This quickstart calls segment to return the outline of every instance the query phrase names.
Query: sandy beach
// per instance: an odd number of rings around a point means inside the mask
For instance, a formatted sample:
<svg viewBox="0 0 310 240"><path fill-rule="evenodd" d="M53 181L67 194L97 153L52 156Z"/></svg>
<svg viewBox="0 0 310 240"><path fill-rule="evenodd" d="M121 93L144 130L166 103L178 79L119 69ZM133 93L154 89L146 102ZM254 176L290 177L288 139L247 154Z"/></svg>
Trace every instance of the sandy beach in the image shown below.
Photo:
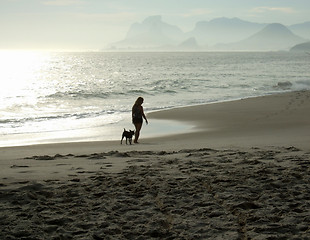
<svg viewBox="0 0 310 240"><path fill-rule="evenodd" d="M156 119L176 120L196 126L189 132L161 137L143 138L144 125L141 134L140 144L130 145L121 145L119 141L51 144L0 148L0 222L1 226L0 239L310 239L310 91L299 91L233 101L172 109L147 114L150 124Z"/></svg>

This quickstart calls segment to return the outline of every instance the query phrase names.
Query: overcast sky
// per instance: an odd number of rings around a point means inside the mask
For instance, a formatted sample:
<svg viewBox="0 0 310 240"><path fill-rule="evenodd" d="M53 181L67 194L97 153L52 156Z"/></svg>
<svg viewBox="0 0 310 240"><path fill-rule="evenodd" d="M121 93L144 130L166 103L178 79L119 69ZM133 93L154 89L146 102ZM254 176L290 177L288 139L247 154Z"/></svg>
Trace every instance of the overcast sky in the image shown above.
<svg viewBox="0 0 310 240"><path fill-rule="evenodd" d="M143 21L146 17L154 15L161 15L164 22L180 27L185 32L193 29L197 21L208 21L219 17L238 18L252 22L267 23L272 23L276 22L288 25L310 21L310 0L0 0L0 49L43 49L94 50L101 49L110 43L121 40L124 38L131 24Z"/></svg>

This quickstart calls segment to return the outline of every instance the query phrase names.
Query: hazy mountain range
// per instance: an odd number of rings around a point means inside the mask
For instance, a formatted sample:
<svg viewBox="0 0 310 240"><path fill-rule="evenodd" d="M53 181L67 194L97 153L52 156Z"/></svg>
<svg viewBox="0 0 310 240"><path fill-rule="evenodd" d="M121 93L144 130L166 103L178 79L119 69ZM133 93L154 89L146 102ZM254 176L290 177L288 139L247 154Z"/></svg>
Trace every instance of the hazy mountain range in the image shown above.
<svg viewBox="0 0 310 240"><path fill-rule="evenodd" d="M310 40L309 42L305 42L305 43L298 44L291 48L290 51L295 52L307 52L309 55L310 51Z"/></svg>
<svg viewBox="0 0 310 240"><path fill-rule="evenodd" d="M214 51L218 50L233 51L271 51L288 50L298 44L306 42L310 40L310 21L303 23L289 26L285 26L279 23L255 23L246 21L236 18L219 18L208 21L203 21L197 22L193 30L188 32L184 32L177 26L163 22L161 16L150 16L141 23L135 23L131 25L126 35L125 39L108 45L108 50L131 51L147 51L145 50L156 51L168 50L177 51Z"/></svg>

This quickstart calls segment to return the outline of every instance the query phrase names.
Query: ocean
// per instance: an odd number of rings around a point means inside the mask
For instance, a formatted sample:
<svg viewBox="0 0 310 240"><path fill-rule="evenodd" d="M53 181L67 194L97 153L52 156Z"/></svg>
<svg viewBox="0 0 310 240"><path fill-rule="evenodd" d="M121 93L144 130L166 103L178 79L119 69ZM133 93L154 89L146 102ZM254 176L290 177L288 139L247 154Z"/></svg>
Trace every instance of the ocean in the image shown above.
<svg viewBox="0 0 310 240"><path fill-rule="evenodd" d="M123 129L135 129L131 123L131 108L137 97L142 96L145 100L143 105L146 113L163 109L233 100L282 92L310 89L310 55L305 53L275 52L211 52L191 53L187 52L139 53L84 52L41 52L1 51L0 56L1 69L0 74L1 87L0 92L0 146L11 146L44 143L110 140L120 140ZM167 122L150 121L150 124L142 129L140 138L185 130L191 127Z"/></svg>

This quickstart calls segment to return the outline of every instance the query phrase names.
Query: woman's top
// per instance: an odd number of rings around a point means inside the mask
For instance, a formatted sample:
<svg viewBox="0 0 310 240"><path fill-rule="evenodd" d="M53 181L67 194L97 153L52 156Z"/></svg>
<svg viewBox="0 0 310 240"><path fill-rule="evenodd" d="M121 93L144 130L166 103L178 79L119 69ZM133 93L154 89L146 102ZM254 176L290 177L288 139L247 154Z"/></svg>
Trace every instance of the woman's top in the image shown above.
<svg viewBox="0 0 310 240"><path fill-rule="evenodd" d="M142 106L136 105L135 104L132 108L132 122L135 123L142 123L143 121L143 113Z"/></svg>

